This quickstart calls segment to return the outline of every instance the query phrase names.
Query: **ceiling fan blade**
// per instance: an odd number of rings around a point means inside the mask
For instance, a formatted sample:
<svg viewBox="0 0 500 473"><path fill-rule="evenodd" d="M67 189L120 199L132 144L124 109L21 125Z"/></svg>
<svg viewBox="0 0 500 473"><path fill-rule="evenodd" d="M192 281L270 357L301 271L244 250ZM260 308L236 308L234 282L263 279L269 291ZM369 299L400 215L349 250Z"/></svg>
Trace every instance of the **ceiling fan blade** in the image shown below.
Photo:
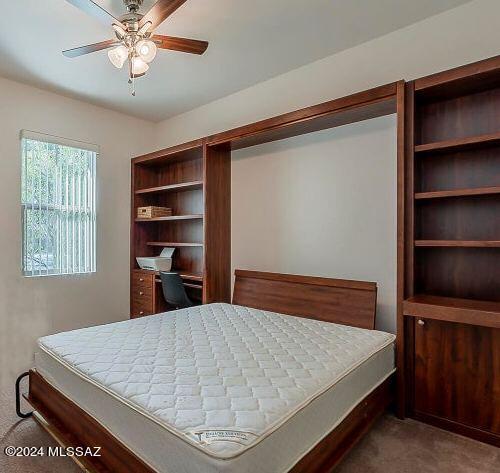
<svg viewBox="0 0 500 473"><path fill-rule="evenodd" d="M88 14L92 16L108 26L113 22L117 22L121 25L120 21L107 11L92 0L66 0L71 4Z"/></svg>
<svg viewBox="0 0 500 473"><path fill-rule="evenodd" d="M117 42L119 41L112 39L114 40L109 40L98 43L88 45L67 50L63 51L63 55L69 58L73 58L87 54L106 49L110 48L121 43Z"/></svg>
<svg viewBox="0 0 500 473"><path fill-rule="evenodd" d="M148 12L144 16L141 20L139 26L143 26L146 22L150 21L152 24L150 28L152 30L158 26L166 19L171 15L181 6L187 1L185 0L158 0Z"/></svg>
<svg viewBox="0 0 500 473"><path fill-rule="evenodd" d="M159 48L178 51L187 53L196 54L200 55L204 53L208 47L209 43L205 41L196 40L183 38L160 35L153 35L151 38L157 45Z"/></svg>

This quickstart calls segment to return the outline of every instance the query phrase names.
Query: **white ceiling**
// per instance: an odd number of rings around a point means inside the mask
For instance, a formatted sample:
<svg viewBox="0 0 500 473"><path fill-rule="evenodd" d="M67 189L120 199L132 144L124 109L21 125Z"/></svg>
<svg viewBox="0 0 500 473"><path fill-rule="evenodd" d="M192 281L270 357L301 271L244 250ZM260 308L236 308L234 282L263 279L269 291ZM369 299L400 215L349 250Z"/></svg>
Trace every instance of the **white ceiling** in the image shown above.
<svg viewBox="0 0 500 473"><path fill-rule="evenodd" d="M112 30L63 0L0 0L2 20L0 31L0 75L153 121L159 121L189 110L272 77L403 27L430 16L465 3L470 0L189 0L159 27L158 33L207 40L211 43L205 55L200 56L160 50L147 76L137 81L137 97L130 96L125 70L116 70L110 63L105 51L73 59L62 57L61 50L112 38ZM124 13L123 0L94 0L117 16ZM153 4L155 0L145 0L143 12Z"/></svg>

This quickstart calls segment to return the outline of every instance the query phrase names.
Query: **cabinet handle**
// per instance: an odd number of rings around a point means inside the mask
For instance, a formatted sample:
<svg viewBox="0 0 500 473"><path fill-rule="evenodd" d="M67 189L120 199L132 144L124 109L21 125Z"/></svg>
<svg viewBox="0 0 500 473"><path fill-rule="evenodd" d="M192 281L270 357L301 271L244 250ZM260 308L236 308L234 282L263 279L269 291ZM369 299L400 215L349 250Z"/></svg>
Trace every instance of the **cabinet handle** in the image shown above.
<svg viewBox="0 0 500 473"><path fill-rule="evenodd" d="M144 282L144 278L140 278L139 280L140 282Z"/></svg>
<svg viewBox="0 0 500 473"><path fill-rule="evenodd" d="M140 291L139 294L141 296L145 295L144 294L144 292Z"/></svg>
<svg viewBox="0 0 500 473"><path fill-rule="evenodd" d="M144 315L144 311L140 311L139 314L139 315L143 316L141 315Z"/></svg>
<svg viewBox="0 0 500 473"><path fill-rule="evenodd" d="M425 321L421 319L418 319L418 325L423 326L425 325Z"/></svg>

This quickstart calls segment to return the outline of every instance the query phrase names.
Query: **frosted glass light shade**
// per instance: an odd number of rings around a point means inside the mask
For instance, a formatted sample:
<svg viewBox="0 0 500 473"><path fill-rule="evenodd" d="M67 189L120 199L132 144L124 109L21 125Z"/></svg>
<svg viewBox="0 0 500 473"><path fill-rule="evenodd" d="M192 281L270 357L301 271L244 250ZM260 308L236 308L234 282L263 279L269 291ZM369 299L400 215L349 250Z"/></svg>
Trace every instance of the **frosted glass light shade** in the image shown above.
<svg viewBox="0 0 500 473"><path fill-rule="evenodd" d="M132 75L137 76L145 74L149 69L149 65L145 62L143 61L141 57L133 57L132 60Z"/></svg>
<svg viewBox="0 0 500 473"><path fill-rule="evenodd" d="M136 52L145 63L149 63L155 58L157 51L157 46L153 41L149 40L142 40L137 43L136 48Z"/></svg>
<svg viewBox="0 0 500 473"><path fill-rule="evenodd" d="M122 45L108 51L108 56L112 64L117 68L122 68L124 64L128 57L128 51L126 47Z"/></svg>

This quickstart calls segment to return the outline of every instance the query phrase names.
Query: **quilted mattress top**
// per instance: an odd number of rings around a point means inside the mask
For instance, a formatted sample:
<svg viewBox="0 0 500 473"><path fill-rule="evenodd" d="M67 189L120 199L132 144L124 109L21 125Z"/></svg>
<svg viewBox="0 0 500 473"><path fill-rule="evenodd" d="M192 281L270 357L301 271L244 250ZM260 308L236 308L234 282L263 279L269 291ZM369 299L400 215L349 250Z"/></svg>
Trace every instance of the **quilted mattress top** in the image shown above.
<svg viewBox="0 0 500 473"><path fill-rule="evenodd" d="M222 459L236 457L271 433L297 412L377 352L394 341L394 334L356 328L226 304L218 303L43 337L39 341L39 347L77 374L211 456Z"/></svg>

